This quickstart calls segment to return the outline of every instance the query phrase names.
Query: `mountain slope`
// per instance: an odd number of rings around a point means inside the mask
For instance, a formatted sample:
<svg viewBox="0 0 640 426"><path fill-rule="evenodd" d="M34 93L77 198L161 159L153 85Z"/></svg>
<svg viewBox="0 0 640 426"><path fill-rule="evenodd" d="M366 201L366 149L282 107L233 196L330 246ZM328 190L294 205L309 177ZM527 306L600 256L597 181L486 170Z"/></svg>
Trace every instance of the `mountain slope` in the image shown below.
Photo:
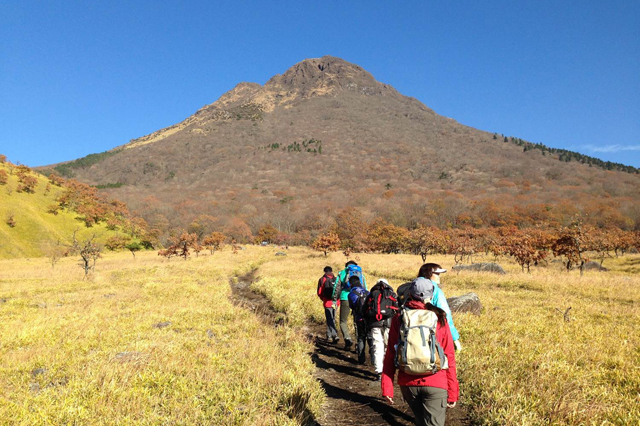
<svg viewBox="0 0 640 426"><path fill-rule="evenodd" d="M50 184L47 178L36 174L31 175L36 179L33 193L16 190L20 185L16 171L16 167L7 163L0 163L0 175L6 173L7 180L6 184L0 184L0 258L35 257L43 256L59 242L64 245L71 245L75 230L77 241L83 241L95 235L97 243L104 243L109 237L124 234L120 231L107 229L106 223L96 224L89 228L85 226L83 221L79 219L77 213L60 208L55 215L49 212L51 206L55 204L58 197L64 190L64 188Z"/></svg>
<svg viewBox="0 0 640 426"><path fill-rule="evenodd" d="M576 213L589 213L604 209L616 226L629 227L640 223L640 175L609 171L576 162L560 162L554 153L525 148L496 135L465 126L439 115L415 99L402 95L390 86L376 81L373 76L358 66L330 56L300 62L281 75L274 76L264 86L244 82L182 122L125 144L94 164L72 169L78 179L93 184L123 184L108 191L144 215L154 226L166 232L171 226L185 226L202 214L218 227L246 222L254 231L261 224L270 223L287 232L324 227L341 208L356 206L368 220L378 215L400 225L412 226L419 222L441 226L519 224L517 218L503 220L513 210L527 221L562 221Z"/></svg>

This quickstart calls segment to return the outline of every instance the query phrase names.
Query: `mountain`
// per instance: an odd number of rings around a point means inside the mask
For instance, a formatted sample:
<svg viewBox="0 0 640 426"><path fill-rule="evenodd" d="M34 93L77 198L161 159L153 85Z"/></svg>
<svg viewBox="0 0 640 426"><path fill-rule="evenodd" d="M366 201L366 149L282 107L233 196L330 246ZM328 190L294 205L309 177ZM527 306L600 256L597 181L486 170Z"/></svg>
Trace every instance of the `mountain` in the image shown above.
<svg viewBox="0 0 640 426"><path fill-rule="evenodd" d="M516 138L478 130L439 115L425 105L378 81L365 69L338 58L327 56L317 59L306 59L263 84L242 83L183 121L108 151L54 167L59 172L100 187L144 216L152 226L167 234L171 228L192 224L242 234L268 223L287 233L326 228L340 210L354 206L366 221L379 216L395 224L410 227L418 223L443 227L460 226L534 225L543 222L562 224L578 213L602 226L640 227L640 177L637 170L564 151L554 150Z"/></svg>

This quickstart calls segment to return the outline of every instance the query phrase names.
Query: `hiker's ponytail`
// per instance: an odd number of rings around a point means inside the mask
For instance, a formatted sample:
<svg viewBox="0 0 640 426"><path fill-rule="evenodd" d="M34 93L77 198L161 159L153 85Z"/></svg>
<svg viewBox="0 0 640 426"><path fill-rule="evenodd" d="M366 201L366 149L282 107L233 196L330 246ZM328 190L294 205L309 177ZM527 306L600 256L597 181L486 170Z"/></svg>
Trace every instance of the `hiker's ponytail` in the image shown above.
<svg viewBox="0 0 640 426"><path fill-rule="evenodd" d="M426 303L425 305L427 310L429 310L435 313L438 318L438 322L441 326L445 326L446 324L446 312L442 309L435 306L430 303Z"/></svg>

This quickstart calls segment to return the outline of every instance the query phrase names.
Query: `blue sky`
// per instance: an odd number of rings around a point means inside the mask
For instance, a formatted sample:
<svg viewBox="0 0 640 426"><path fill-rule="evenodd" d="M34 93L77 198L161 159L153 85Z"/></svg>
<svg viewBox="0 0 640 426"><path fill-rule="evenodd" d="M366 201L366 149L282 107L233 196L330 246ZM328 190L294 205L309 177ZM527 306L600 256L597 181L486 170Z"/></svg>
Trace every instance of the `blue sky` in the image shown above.
<svg viewBox="0 0 640 426"><path fill-rule="evenodd" d="M405 95L417 98L438 113L477 128L640 167L640 1L454 1L327 1L312 3L296 1L77 1L47 2L22 0L0 2L0 151L12 161L35 166L73 159L112 148L182 120L244 80L262 83L305 58L333 55L358 64Z"/></svg>

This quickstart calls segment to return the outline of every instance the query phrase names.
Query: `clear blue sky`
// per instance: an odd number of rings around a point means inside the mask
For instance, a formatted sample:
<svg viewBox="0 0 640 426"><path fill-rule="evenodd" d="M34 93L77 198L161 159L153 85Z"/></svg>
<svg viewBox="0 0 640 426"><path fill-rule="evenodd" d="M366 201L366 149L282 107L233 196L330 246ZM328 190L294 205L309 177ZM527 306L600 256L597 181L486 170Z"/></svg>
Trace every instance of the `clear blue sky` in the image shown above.
<svg viewBox="0 0 640 426"><path fill-rule="evenodd" d="M12 161L34 166L68 160L109 149L182 120L244 80L262 83L305 58L333 55L357 64L404 94L417 98L438 113L477 128L640 167L640 1L477 0L439 1L292 1L60 1L0 0L0 151Z"/></svg>

